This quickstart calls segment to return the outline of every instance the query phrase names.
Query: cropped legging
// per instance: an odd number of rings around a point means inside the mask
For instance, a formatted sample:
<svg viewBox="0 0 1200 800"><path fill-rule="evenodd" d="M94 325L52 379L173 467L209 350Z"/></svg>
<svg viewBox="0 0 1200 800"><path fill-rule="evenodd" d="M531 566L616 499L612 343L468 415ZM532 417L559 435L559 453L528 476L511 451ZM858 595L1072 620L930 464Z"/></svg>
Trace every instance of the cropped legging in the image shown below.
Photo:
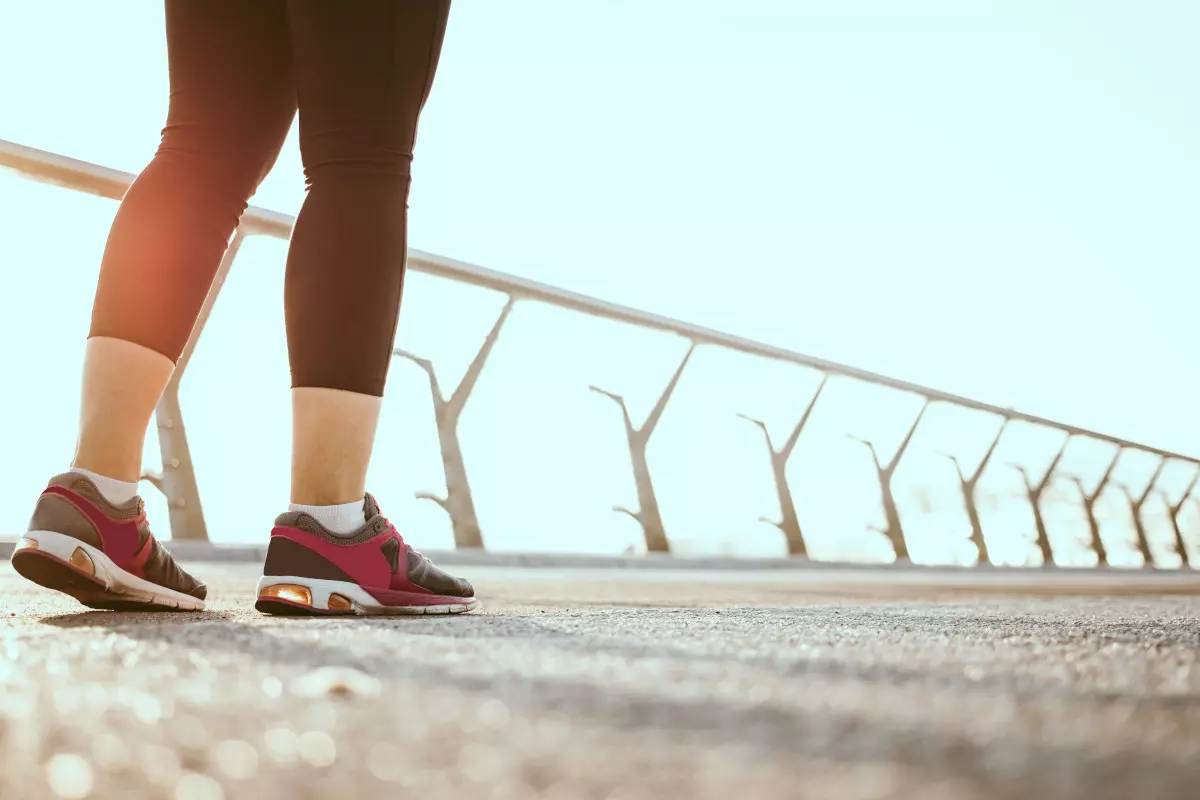
<svg viewBox="0 0 1200 800"><path fill-rule="evenodd" d="M449 0L165 0L170 91L168 118L157 153L121 201L104 253L89 336L119 337L178 360L247 201L274 163L297 111L307 192L292 234L286 266L284 301L292 384L382 396L395 335L405 266L407 197L418 117L432 84L449 10Z"/></svg>

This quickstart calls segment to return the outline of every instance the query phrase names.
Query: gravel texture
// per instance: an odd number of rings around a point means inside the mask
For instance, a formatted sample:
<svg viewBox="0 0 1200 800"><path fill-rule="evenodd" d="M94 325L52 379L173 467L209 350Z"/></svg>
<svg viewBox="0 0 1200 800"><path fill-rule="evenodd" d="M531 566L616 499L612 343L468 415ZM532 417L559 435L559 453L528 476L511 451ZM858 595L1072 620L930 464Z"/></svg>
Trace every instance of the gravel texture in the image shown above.
<svg viewBox="0 0 1200 800"><path fill-rule="evenodd" d="M252 611L253 564L189 564L211 584L210 612L162 615L91 612L0 569L0 798L91 797L217 800L224 798L655 798L920 798L924 800L991 798L1192 798L1200 796L1200 595L1132 595L1119 573L1110 579L1112 594L1040 595L1034 582L983 594L888 580L886 572L853 584L803 581L785 573L477 568L470 570L486 606L467 617L348 620L275 619Z"/></svg>

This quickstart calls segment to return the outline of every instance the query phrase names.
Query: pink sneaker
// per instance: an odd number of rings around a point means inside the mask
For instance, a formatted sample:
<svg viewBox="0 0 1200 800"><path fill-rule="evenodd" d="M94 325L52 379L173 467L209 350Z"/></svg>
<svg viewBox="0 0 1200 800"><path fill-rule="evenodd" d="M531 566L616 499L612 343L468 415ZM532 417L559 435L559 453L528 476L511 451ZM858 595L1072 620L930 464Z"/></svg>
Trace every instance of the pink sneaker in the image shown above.
<svg viewBox="0 0 1200 800"><path fill-rule="evenodd" d="M182 570L149 530L142 499L136 496L121 506L110 504L87 477L69 471L52 479L36 505L28 530L18 544L11 560L16 572L42 586L71 595L88 607L115 610L204 610L207 587Z"/></svg>
<svg viewBox="0 0 1200 800"><path fill-rule="evenodd" d="M365 499L365 524L349 536L333 534L304 512L289 512L278 517L272 532L262 579L259 584L256 608L263 613L290 615L404 615L465 613L478 607L473 588L468 581L449 575L405 543L393 525L381 514L374 498L369 493Z"/></svg>

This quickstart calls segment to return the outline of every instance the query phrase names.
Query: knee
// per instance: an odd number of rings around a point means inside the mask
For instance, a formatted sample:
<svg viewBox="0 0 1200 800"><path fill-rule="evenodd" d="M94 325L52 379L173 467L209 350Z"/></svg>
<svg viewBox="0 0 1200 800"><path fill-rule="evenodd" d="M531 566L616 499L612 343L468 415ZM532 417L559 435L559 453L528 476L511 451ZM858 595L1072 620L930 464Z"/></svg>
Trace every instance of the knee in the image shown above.
<svg viewBox="0 0 1200 800"><path fill-rule="evenodd" d="M400 187L407 186L411 175L412 149L383 136L367 133L347 133L341 132L305 137L300 144L306 180L309 187L327 182L335 183L343 179L379 187L391 186Z"/></svg>
<svg viewBox="0 0 1200 800"><path fill-rule="evenodd" d="M273 166L279 149L259 140L254 136L237 137L228 131L217 131L206 125L172 125L165 129L151 167L171 172L184 191L189 189L245 205Z"/></svg>

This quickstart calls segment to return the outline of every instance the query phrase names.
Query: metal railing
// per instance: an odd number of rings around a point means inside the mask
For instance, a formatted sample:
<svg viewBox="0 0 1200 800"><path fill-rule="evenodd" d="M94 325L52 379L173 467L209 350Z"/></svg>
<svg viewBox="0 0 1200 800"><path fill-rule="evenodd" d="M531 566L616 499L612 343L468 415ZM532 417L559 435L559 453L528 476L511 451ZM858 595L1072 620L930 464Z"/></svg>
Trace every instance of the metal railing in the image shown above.
<svg viewBox="0 0 1200 800"><path fill-rule="evenodd" d="M789 554L804 557L809 550L785 470L830 377L848 378L920 397L924 402L891 457L883 461L874 441L857 439L868 449L877 471L884 534L898 559L908 558L908 544L892 480L931 404L947 404L998 417L1002 422L979 465L968 476L955 456L947 455L957 471L964 504L981 564L990 560L978 506L977 487L1010 423L1022 422L1059 432L1065 438L1048 467L1036 475L1022 465L1008 465L1020 473L1036 529L1036 544L1044 564L1054 564L1055 558L1042 508L1047 491L1056 478L1076 482L1098 564L1108 563L1096 512L1096 501L1110 485L1110 477L1121 454L1134 450L1157 458L1158 467L1143 491L1136 494L1123 486L1134 523L1137 547L1147 565L1155 564L1142 514L1147 500L1156 493L1163 494L1178 556L1188 566L1188 548L1179 518L1200 480L1200 460L1007 408L1000 407L800 353L607 302L433 254L409 250L408 269L502 293L508 299L458 386L447 394L439 384L431 362L399 347L393 353L418 365L428 374L447 487L445 496L418 494L437 503L447 511L458 548L481 548L486 543L475 509L458 434L458 420L501 330L517 302L538 302L681 337L691 345L644 422L635 425L623 397L595 386L591 389L612 399L621 410L640 509L616 508L641 524L648 552L671 551L647 459L647 445L696 347L714 347L802 366L822 373L820 384L784 442L774 442L764 421L744 417L763 431L780 508L781 520L772 522L783 533ZM207 532L179 401L179 382L230 267L245 237L259 235L288 239L294 217L253 206L246 211L222 261L209 294L156 413L163 468L143 475L168 498L172 538L206 540ZM0 139L0 164L28 178L115 200L122 198L134 175ZM1080 438L1115 445L1115 454L1101 480L1089 489L1080 479L1056 472L1069 443ZM1167 497L1157 483L1169 461L1185 463L1196 474L1180 496Z"/></svg>

